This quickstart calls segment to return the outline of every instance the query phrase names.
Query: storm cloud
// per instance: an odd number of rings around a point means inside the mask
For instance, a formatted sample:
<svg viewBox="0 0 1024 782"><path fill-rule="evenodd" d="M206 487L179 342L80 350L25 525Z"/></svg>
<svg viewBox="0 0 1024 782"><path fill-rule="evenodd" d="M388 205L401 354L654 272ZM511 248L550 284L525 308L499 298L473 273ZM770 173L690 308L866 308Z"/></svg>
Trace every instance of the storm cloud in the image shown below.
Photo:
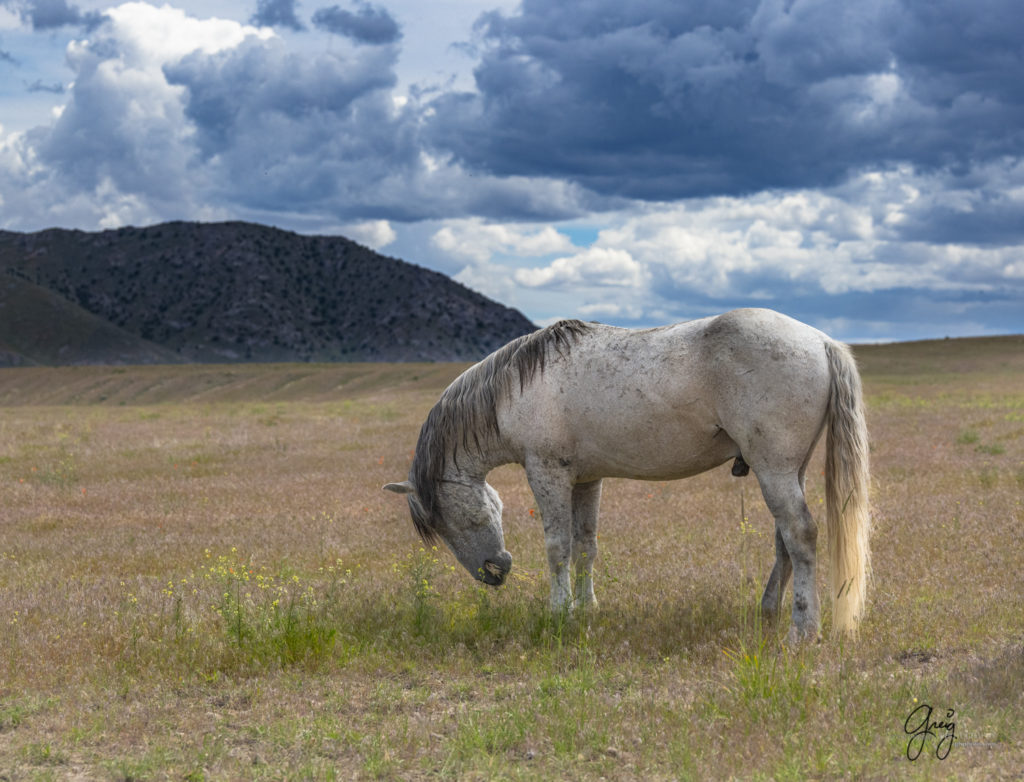
<svg viewBox="0 0 1024 782"><path fill-rule="evenodd" d="M485 46L475 72L477 92L445 95L437 100L431 139L469 166L501 175L555 174L599 193L651 200L753 193L766 189L830 186L861 170L909 163L919 170L960 170L1020 154L1024 143L1023 17L1015 0L992 0L970 5L950 0L927 4L887 0L858 3L814 2L679 2L656 0L625 4L611 0L572 4L525 0L518 15L487 14L477 24Z"/></svg>
<svg viewBox="0 0 1024 782"><path fill-rule="evenodd" d="M66 0L27 0L21 6L20 11L23 17L31 22L32 27L37 30L48 30L68 26L80 26L86 29L93 29L103 21L103 15L96 12L82 12L77 6L68 4Z"/></svg>
<svg viewBox="0 0 1024 782"><path fill-rule="evenodd" d="M250 21L254 24L273 27L283 27L298 31L304 30L304 26L297 17L295 8L296 4L295 0L258 0L257 9Z"/></svg>
<svg viewBox="0 0 1024 782"><path fill-rule="evenodd" d="M404 118L393 110L388 90L394 84L393 53L376 47L354 59L326 52L309 58L286 51L278 42L249 39L238 47L215 54L193 54L164 69L169 83L186 88L185 113L195 128L200 158L213 164L225 190L252 207L274 209L285 199L294 208L309 208L341 198L351 199L347 191L382 185L389 177L406 174L417 165L419 152L406 131Z"/></svg>
<svg viewBox="0 0 1024 782"><path fill-rule="evenodd" d="M25 86L28 92L43 92L58 95L65 93L64 85L58 82L50 84L42 82L41 78Z"/></svg>
<svg viewBox="0 0 1024 782"><path fill-rule="evenodd" d="M326 31L347 37L359 43L375 45L395 43L403 36L397 23L386 9L372 6L368 3L357 2L355 12L343 9L337 5L320 9L313 14L312 21L315 26Z"/></svg>

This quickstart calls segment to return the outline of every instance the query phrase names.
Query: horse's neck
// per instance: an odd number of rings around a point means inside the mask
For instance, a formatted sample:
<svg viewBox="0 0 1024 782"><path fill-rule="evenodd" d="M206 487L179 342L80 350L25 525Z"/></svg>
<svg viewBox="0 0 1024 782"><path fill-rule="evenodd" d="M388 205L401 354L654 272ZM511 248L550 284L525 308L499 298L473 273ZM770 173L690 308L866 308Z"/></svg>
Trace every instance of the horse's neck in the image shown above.
<svg viewBox="0 0 1024 782"><path fill-rule="evenodd" d="M501 436L490 436L480 441L479 448L474 442L468 447L460 447L448 455L443 480L467 484L483 482L487 474L496 467L520 461L519 457Z"/></svg>

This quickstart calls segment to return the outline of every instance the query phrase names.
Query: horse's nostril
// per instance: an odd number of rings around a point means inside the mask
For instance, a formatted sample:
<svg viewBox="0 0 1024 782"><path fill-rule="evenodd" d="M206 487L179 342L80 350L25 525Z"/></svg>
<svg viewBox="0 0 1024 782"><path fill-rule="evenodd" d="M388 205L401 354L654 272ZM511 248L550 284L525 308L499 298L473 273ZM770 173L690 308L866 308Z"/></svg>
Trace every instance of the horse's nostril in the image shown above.
<svg viewBox="0 0 1024 782"><path fill-rule="evenodd" d="M499 556L498 561L488 560L484 562L483 569L489 578L486 580L493 585L499 585L503 583L511 567L511 557L507 552Z"/></svg>

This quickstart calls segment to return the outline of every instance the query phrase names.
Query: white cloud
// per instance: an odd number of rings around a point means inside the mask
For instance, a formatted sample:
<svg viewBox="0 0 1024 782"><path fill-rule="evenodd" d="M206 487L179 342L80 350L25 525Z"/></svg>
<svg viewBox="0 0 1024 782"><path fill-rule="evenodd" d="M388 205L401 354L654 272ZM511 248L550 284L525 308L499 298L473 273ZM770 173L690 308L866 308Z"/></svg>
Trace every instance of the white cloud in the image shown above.
<svg viewBox="0 0 1024 782"><path fill-rule="evenodd" d="M15 30L22 26L22 21L20 15L16 13L13 9L10 9L5 6L0 5L0 30Z"/></svg>
<svg viewBox="0 0 1024 782"><path fill-rule="evenodd" d="M550 225L539 227L489 223L477 218L448 221L431 239L432 244L442 251L456 257L471 260L478 263L486 261L499 254L509 254L522 257L536 257L572 251L573 245L569 237L559 232Z"/></svg>
<svg viewBox="0 0 1024 782"><path fill-rule="evenodd" d="M145 205L135 196L119 192L110 179L106 177L96 189L97 200L103 204L103 212L98 224L101 229L117 228L129 224L144 224L152 222L152 216L148 211Z"/></svg>
<svg viewBox="0 0 1024 782"><path fill-rule="evenodd" d="M594 247L622 250L646 270L637 280L657 275L710 296L723 297L746 293L749 277L767 278L786 283L800 282L830 293L875 289L921 281L919 269L872 260L882 243L872 211L879 205L859 203L815 190L790 193L765 193L746 198L714 198L652 208L627 217L601 233ZM526 284L546 279L546 275L534 276L518 274L517 279ZM558 278L553 269L547 276Z"/></svg>
<svg viewBox="0 0 1024 782"><path fill-rule="evenodd" d="M347 237L375 250L379 250L394 242L397 235L388 220L374 220L349 224L341 227L341 232Z"/></svg>
<svg viewBox="0 0 1024 782"><path fill-rule="evenodd" d="M626 250L618 248L592 247L575 255L556 259L546 266L537 268L517 269L513 275L517 283L530 288L575 285L639 288L645 284L645 273L643 268Z"/></svg>
<svg viewBox="0 0 1024 782"><path fill-rule="evenodd" d="M236 47L249 35L265 40L276 36L271 28L256 28L228 19L213 18L199 19L189 16L182 10L166 4L158 7L142 2L130 2L104 11L114 26L109 36L120 42L120 59L131 67L140 69L155 68L178 60L195 51L212 54ZM88 46L88 41L77 41L70 45L77 49Z"/></svg>
<svg viewBox="0 0 1024 782"><path fill-rule="evenodd" d="M519 295L520 291L511 278L507 269L501 265L485 261L469 264L452 277L456 281L484 295L501 302L507 306L517 307L521 306Z"/></svg>
<svg viewBox="0 0 1024 782"><path fill-rule="evenodd" d="M732 303L786 308L788 301L877 295L881 307L892 291L913 291L946 299L985 294L1006 296L1006 286L1022 278L1024 246L983 246L905 239L887 218L902 214L905 225L921 219L918 212L938 207L964 212L982 198L975 192L956 193L939 185L937 175L923 176L905 168L868 173L833 190L762 193L744 198L716 198L644 206L635 210L601 214L605 226L590 246L540 264L522 265L530 256L522 255L505 266L519 290L505 296L529 302L531 292L557 291L561 297L560 313L567 309L581 316L623 321L656 322L694 317ZM892 319L864 314L863 336L884 334ZM548 315L537 306L527 313L543 323ZM714 300L724 305L695 304ZM971 309L970 298L960 308ZM950 302L943 311L956 309Z"/></svg>

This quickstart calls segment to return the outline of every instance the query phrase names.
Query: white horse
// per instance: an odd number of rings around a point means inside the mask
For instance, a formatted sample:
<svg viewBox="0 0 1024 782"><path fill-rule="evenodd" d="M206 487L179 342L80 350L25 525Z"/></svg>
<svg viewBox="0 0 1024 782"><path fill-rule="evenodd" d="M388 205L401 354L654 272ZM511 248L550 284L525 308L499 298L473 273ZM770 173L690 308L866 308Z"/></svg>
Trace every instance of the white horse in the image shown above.
<svg viewBox="0 0 1024 782"><path fill-rule="evenodd" d="M484 478L496 466L514 462L523 465L542 516L551 578L551 604L554 609L573 607L569 562L576 572L577 603L594 603L592 572L597 553L596 534L602 477L663 480L692 476L734 459L734 475L753 468L775 523L776 560L760 603L765 618L776 619L789 578L794 578L790 641L819 638L820 616L815 577L817 527L804 500L805 471L821 432L827 430L825 481L834 633L854 634L864 611L869 564L868 445L859 374L848 348L815 329L770 310L748 309L685 323L637 331L569 319L514 340L464 372L445 390L421 429L408 481L385 485L386 490L406 494L416 528L427 543L440 537L469 572L486 584L501 585L513 562L503 543L501 500Z"/></svg>

